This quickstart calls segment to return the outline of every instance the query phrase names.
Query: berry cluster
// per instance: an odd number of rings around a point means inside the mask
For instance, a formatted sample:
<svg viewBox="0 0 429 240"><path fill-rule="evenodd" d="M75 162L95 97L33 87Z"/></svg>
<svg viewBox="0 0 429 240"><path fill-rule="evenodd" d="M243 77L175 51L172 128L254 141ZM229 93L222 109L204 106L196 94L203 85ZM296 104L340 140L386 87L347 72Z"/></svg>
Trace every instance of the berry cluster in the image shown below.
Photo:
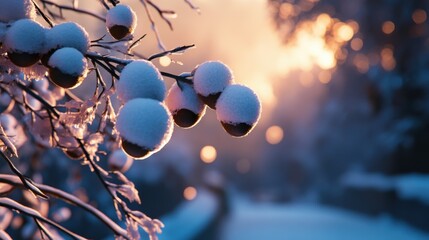
<svg viewBox="0 0 429 240"><path fill-rule="evenodd" d="M176 77L176 81L168 92L161 73L149 60L125 60L116 66L118 73L116 88L116 94L123 106L120 110L116 120L116 128L119 132L122 149L131 157L137 159L143 159L160 150L170 140L173 130L173 122L183 128L193 127L204 116L207 107L216 110L217 116L223 127L229 134L235 137L241 137L247 135L255 125L260 116L261 108L259 100L255 93L244 85L235 84L233 74L229 67L218 61L208 61L198 66L190 73L184 73ZM34 20L34 6L31 1L17 1L22 5L0 3L1 10L6 12L12 8L20 8L19 15L3 16L2 31L0 37L2 47L11 63L21 68L26 68L35 65L45 66L48 79L56 86L63 89L70 89L78 87L86 77L89 71L88 56L90 45L88 34L83 27L73 22L64 22L49 28L45 28ZM106 14L106 28L113 38L120 40L126 38L132 38L132 34L136 26L136 15L130 7L122 4L118 4L108 10ZM80 159L84 157L76 142L64 151L72 158ZM44 91L48 91L47 83L43 81L37 81L45 83ZM55 104L57 98L50 101L48 96L48 102ZM11 107L3 104L4 110Z"/></svg>
<svg viewBox="0 0 429 240"><path fill-rule="evenodd" d="M160 71L151 61L160 57L184 51L193 45L180 47L170 50L165 50L154 27L159 45L163 51L147 58L137 59L131 50L142 38L135 41L133 34L137 24L136 14L129 6L121 4L116 0L98 2L107 9L104 17L75 7L68 7L54 1L36 0L0 0L0 158L6 160L25 188L40 198L48 197L14 166L12 159L18 157L18 152L33 143L39 147L30 146L34 154L44 149L60 148L68 158L78 160L91 168L113 200L119 218L125 217L127 229L107 223L117 236L138 240L138 224L155 240L163 224L127 207L123 199L140 202L138 193L133 184L122 173L128 170L135 159L145 159L163 148L171 138L175 124L182 128L190 128L196 125L205 114L208 107L216 111L217 118L227 133L235 137L244 137L253 129L260 117L261 105L255 93L248 87L235 83L232 71L224 64L218 61L209 61L201 64L192 71L178 75ZM55 20L63 20L62 9L74 10L79 13L86 14L104 22L107 36L114 39L105 41L104 37L91 41L85 29L76 22L64 22L56 24ZM94 80L95 89L93 94L82 99L69 90L80 86L82 82ZM148 5L159 11L164 20L170 23L164 15L173 11L162 11L152 2L141 0L147 11ZM107 159L108 172L99 164L105 148L111 153ZM168 77L175 80L168 91L163 77ZM35 19L37 14L46 22L44 26ZM55 14L49 4L59 9L61 13ZM120 57L111 55L113 51L118 52ZM111 77L111 81L105 81L106 74ZM116 102L120 103L119 109L114 108ZM20 205L12 204L12 209ZM62 194L69 201L68 195Z"/></svg>
<svg viewBox="0 0 429 240"><path fill-rule="evenodd" d="M261 107L257 95L249 88L243 85L234 84L232 71L220 61L210 61L197 66L192 73L184 73L180 75L181 79L174 83L165 98L166 88L160 72L151 62L144 60L137 60L130 63L123 68L117 86L117 95L124 105L119 113L116 126L122 138L122 147L127 154L136 159L143 159L162 148L169 140L172 134L173 126L173 120L179 127L188 128L195 126L204 115L206 111L206 106L216 110L218 120L229 134L235 137L241 137L247 135L253 128L260 117ZM165 100L165 105L161 102Z"/></svg>

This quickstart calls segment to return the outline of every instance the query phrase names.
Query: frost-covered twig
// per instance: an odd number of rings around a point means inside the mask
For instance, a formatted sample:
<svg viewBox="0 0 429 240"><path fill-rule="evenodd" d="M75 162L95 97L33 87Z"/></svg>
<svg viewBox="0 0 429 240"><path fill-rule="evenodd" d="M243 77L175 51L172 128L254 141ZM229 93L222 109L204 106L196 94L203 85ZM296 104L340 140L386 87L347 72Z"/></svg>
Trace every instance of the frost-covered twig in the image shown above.
<svg viewBox="0 0 429 240"><path fill-rule="evenodd" d="M36 186L48 195L54 197L61 199L69 203L71 203L79 207L95 216L114 232L116 236L117 235L127 239L127 232L123 229L103 213L97 209L90 205L82 201L78 198L74 196L59 189L51 187L46 185L40 184L35 184ZM0 174L0 182L15 186L21 188L25 186L20 182L18 177L12 175L4 174Z"/></svg>
<svg viewBox="0 0 429 240"><path fill-rule="evenodd" d="M200 8L198 7L194 4L193 3L191 0L184 0L185 2L186 3L187 3L190 8L198 12L199 14L200 12Z"/></svg>
<svg viewBox="0 0 429 240"><path fill-rule="evenodd" d="M47 6L45 5L49 5L55 7L59 9L59 15L53 13L52 11L48 10L47 10L53 18L63 18L63 14L62 11L65 10L72 11L78 13L79 13L93 17L103 22L105 22L105 18L89 11L73 7L63 5L53 2L46 0L39 0L43 5L46 10Z"/></svg>
<svg viewBox="0 0 429 240"><path fill-rule="evenodd" d="M86 240L87 239L67 229L53 221L47 218L43 217L40 213L33 209L25 206L11 199L2 197L0 199L0 206L2 206L10 209L15 210L22 214L24 214L28 216L30 216L42 222L50 225L56 228L69 236L74 239L82 240Z"/></svg>
<svg viewBox="0 0 429 240"><path fill-rule="evenodd" d="M188 45L177 47L171 50L169 50L159 53L153 55L148 58L149 62L150 61L154 59L169 55L176 53L182 52L190 48L196 47L195 46L195 44L191 44L193 45Z"/></svg>
<svg viewBox="0 0 429 240"><path fill-rule="evenodd" d="M32 180L24 176L19 170L13 163L11 159L5 154L1 151L0 152L0 157L4 159L8 164L13 173L20 179L22 183L25 187L27 189L33 194L43 199L48 199L48 195L47 197L35 184Z"/></svg>
<svg viewBox="0 0 429 240"><path fill-rule="evenodd" d="M167 50L166 49L162 41L158 30L154 20L153 19L149 10L147 0L140 0L144 8L151 25L151 28L155 35L158 43L158 47L163 51Z"/></svg>

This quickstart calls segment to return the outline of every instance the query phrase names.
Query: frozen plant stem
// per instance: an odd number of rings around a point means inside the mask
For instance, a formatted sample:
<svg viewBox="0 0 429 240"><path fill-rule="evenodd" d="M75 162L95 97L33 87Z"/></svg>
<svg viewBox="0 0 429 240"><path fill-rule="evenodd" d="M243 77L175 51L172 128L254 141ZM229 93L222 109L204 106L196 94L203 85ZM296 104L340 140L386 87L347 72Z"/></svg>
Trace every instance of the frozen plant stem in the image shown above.
<svg viewBox="0 0 429 240"><path fill-rule="evenodd" d="M52 187L46 185L40 184L35 184L36 186L48 195L54 197L58 198L75 205L90 213L96 217L101 221L114 232L114 234L122 237L128 239L126 231L123 229L103 213L97 209L90 205L82 201L78 198L73 195ZM20 182L18 177L10 175L4 174L0 174L0 182L4 183L21 188L25 188L24 183Z"/></svg>
<svg viewBox="0 0 429 240"><path fill-rule="evenodd" d="M8 198L1 197L0 200L0 206L17 211L22 214L32 217L42 222L50 225L56 228L69 236L73 239L81 240L85 240L88 238L85 238L65 228L53 221L40 215L40 213L33 209L27 207L15 201Z"/></svg>

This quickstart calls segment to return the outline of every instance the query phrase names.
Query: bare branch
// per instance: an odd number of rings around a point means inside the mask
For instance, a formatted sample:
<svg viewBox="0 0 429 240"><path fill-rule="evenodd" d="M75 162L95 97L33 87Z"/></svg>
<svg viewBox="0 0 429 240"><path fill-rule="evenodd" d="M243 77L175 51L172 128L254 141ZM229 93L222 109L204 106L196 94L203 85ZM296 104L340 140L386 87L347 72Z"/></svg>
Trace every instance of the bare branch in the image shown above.
<svg viewBox="0 0 429 240"><path fill-rule="evenodd" d="M0 206L1 206L14 210L19 211L19 213L27 215L39 220L56 228L74 239L81 240L85 240L87 239L65 228L53 221L47 218L43 217L40 213L33 209L25 206L11 199L2 197L0 199Z"/></svg>
<svg viewBox="0 0 429 240"><path fill-rule="evenodd" d="M47 194L54 197L64 200L77 206L90 213L96 217L108 227L117 235L127 239L127 232L123 229L103 213L97 209L90 205L82 201L78 198L70 194L56 188L41 184L34 184L39 188ZM25 186L20 182L18 177L12 175L4 174L0 174L0 182L5 183L22 188Z"/></svg>

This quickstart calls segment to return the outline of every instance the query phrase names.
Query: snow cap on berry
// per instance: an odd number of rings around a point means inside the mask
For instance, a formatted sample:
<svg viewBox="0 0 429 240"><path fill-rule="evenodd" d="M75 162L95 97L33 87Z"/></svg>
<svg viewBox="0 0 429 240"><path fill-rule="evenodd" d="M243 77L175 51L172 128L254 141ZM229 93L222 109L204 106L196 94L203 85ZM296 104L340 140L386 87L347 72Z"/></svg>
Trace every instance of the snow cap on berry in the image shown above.
<svg viewBox="0 0 429 240"><path fill-rule="evenodd" d="M1 1L0 2L0 22L8 22L26 18L35 19L36 15L35 8L31 0L3 0Z"/></svg>
<svg viewBox="0 0 429 240"><path fill-rule="evenodd" d="M46 47L45 52L48 52L52 50L61 48L66 47L71 47L76 49L85 55L89 47L89 38L88 34L84 28L78 24L73 22L66 22L57 25L50 29L46 33Z"/></svg>
<svg viewBox="0 0 429 240"><path fill-rule="evenodd" d="M228 66L219 61L208 61L203 63L196 67L194 74L194 87L197 93L203 96L207 96L213 94L221 92L225 89L225 87L233 83L233 76L232 72Z"/></svg>
<svg viewBox="0 0 429 240"><path fill-rule="evenodd" d="M60 87L69 89L74 88L80 85L83 80L86 76L87 72L87 61L85 57L77 50L73 48L61 48L53 53L48 62L49 68L49 76L53 83Z"/></svg>
<svg viewBox="0 0 429 240"><path fill-rule="evenodd" d="M181 89L176 82L171 87L169 91L168 95L166 99L166 104L170 111L174 112L180 109L187 109L192 111L195 113L201 113L205 110L205 106L203 102L199 99L194 89L190 85L186 84L181 84Z"/></svg>
<svg viewBox="0 0 429 240"><path fill-rule="evenodd" d="M199 99L197 94L194 89L189 85L182 82L181 87L175 82L170 89L165 101L168 108L173 115L176 124L182 127L191 127L197 123L205 113L206 109L206 105ZM187 118L185 119L179 119L181 118ZM188 115L191 114L192 116ZM177 116L182 115L184 116Z"/></svg>
<svg viewBox="0 0 429 240"><path fill-rule="evenodd" d="M133 159L126 154L122 149L117 149L119 150L116 150L109 156L108 161L108 165L110 169L115 171L119 171L123 173L127 171L131 166L133 162Z"/></svg>
<svg viewBox="0 0 429 240"><path fill-rule="evenodd" d="M79 51L74 48L66 47L67 48L62 48L54 52L49 61L49 67L56 68L60 70L64 73L75 76L85 76L87 69L87 61L85 57Z"/></svg>
<svg viewBox="0 0 429 240"><path fill-rule="evenodd" d="M260 118L261 112L261 105L260 101L254 91L246 86L237 84L234 84L229 86L223 91L218 100L216 105L216 109L217 119L224 124L235 125L243 124L249 127L248 131L250 131ZM239 134L234 136L240 136Z"/></svg>
<svg viewBox="0 0 429 240"><path fill-rule="evenodd" d="M132 99L137 98L149 98L154 99L159 101L163 101L166 93L166 89L164 81L159 71L151 62L144 60L136 60L126 65L123 69L120 75L120 78L117 84L117 93L120 100L124 103Z"/></svg>
<svg viewBox="0 0 429 240"><path fill-rule="evenodd" d="M28 19L22 19L13 23L11 27L7 31L5 36L4 45L5 49L9 52L14 51L12 52L29 53L36 53L40 54L43 50L45 45L45 29L38 23L32 20Z"/></svg>
<svg viewBox="0 0 429 240"><path fill-rule="evenodd" d="M137 16L133 10L129 6L122 4L118 4L109 10L106 15L106 26L113 37L119 40L131 33L133 33L136 27L137 20Z"/></svg>
<svg viewBox="0 0 429 240"><path fill-rule="evenodd" d="M160 102L152 99L142 98L135 98L125 103L119 112L116 123L116 127L122 139L123 145L124 147L124 141L148 150L148 154L140 157L131 156L138 159L143 159L158 151L170 140L174 126L172 116L164 105ZM131 154L124 149L127 154Z"/></svg>

